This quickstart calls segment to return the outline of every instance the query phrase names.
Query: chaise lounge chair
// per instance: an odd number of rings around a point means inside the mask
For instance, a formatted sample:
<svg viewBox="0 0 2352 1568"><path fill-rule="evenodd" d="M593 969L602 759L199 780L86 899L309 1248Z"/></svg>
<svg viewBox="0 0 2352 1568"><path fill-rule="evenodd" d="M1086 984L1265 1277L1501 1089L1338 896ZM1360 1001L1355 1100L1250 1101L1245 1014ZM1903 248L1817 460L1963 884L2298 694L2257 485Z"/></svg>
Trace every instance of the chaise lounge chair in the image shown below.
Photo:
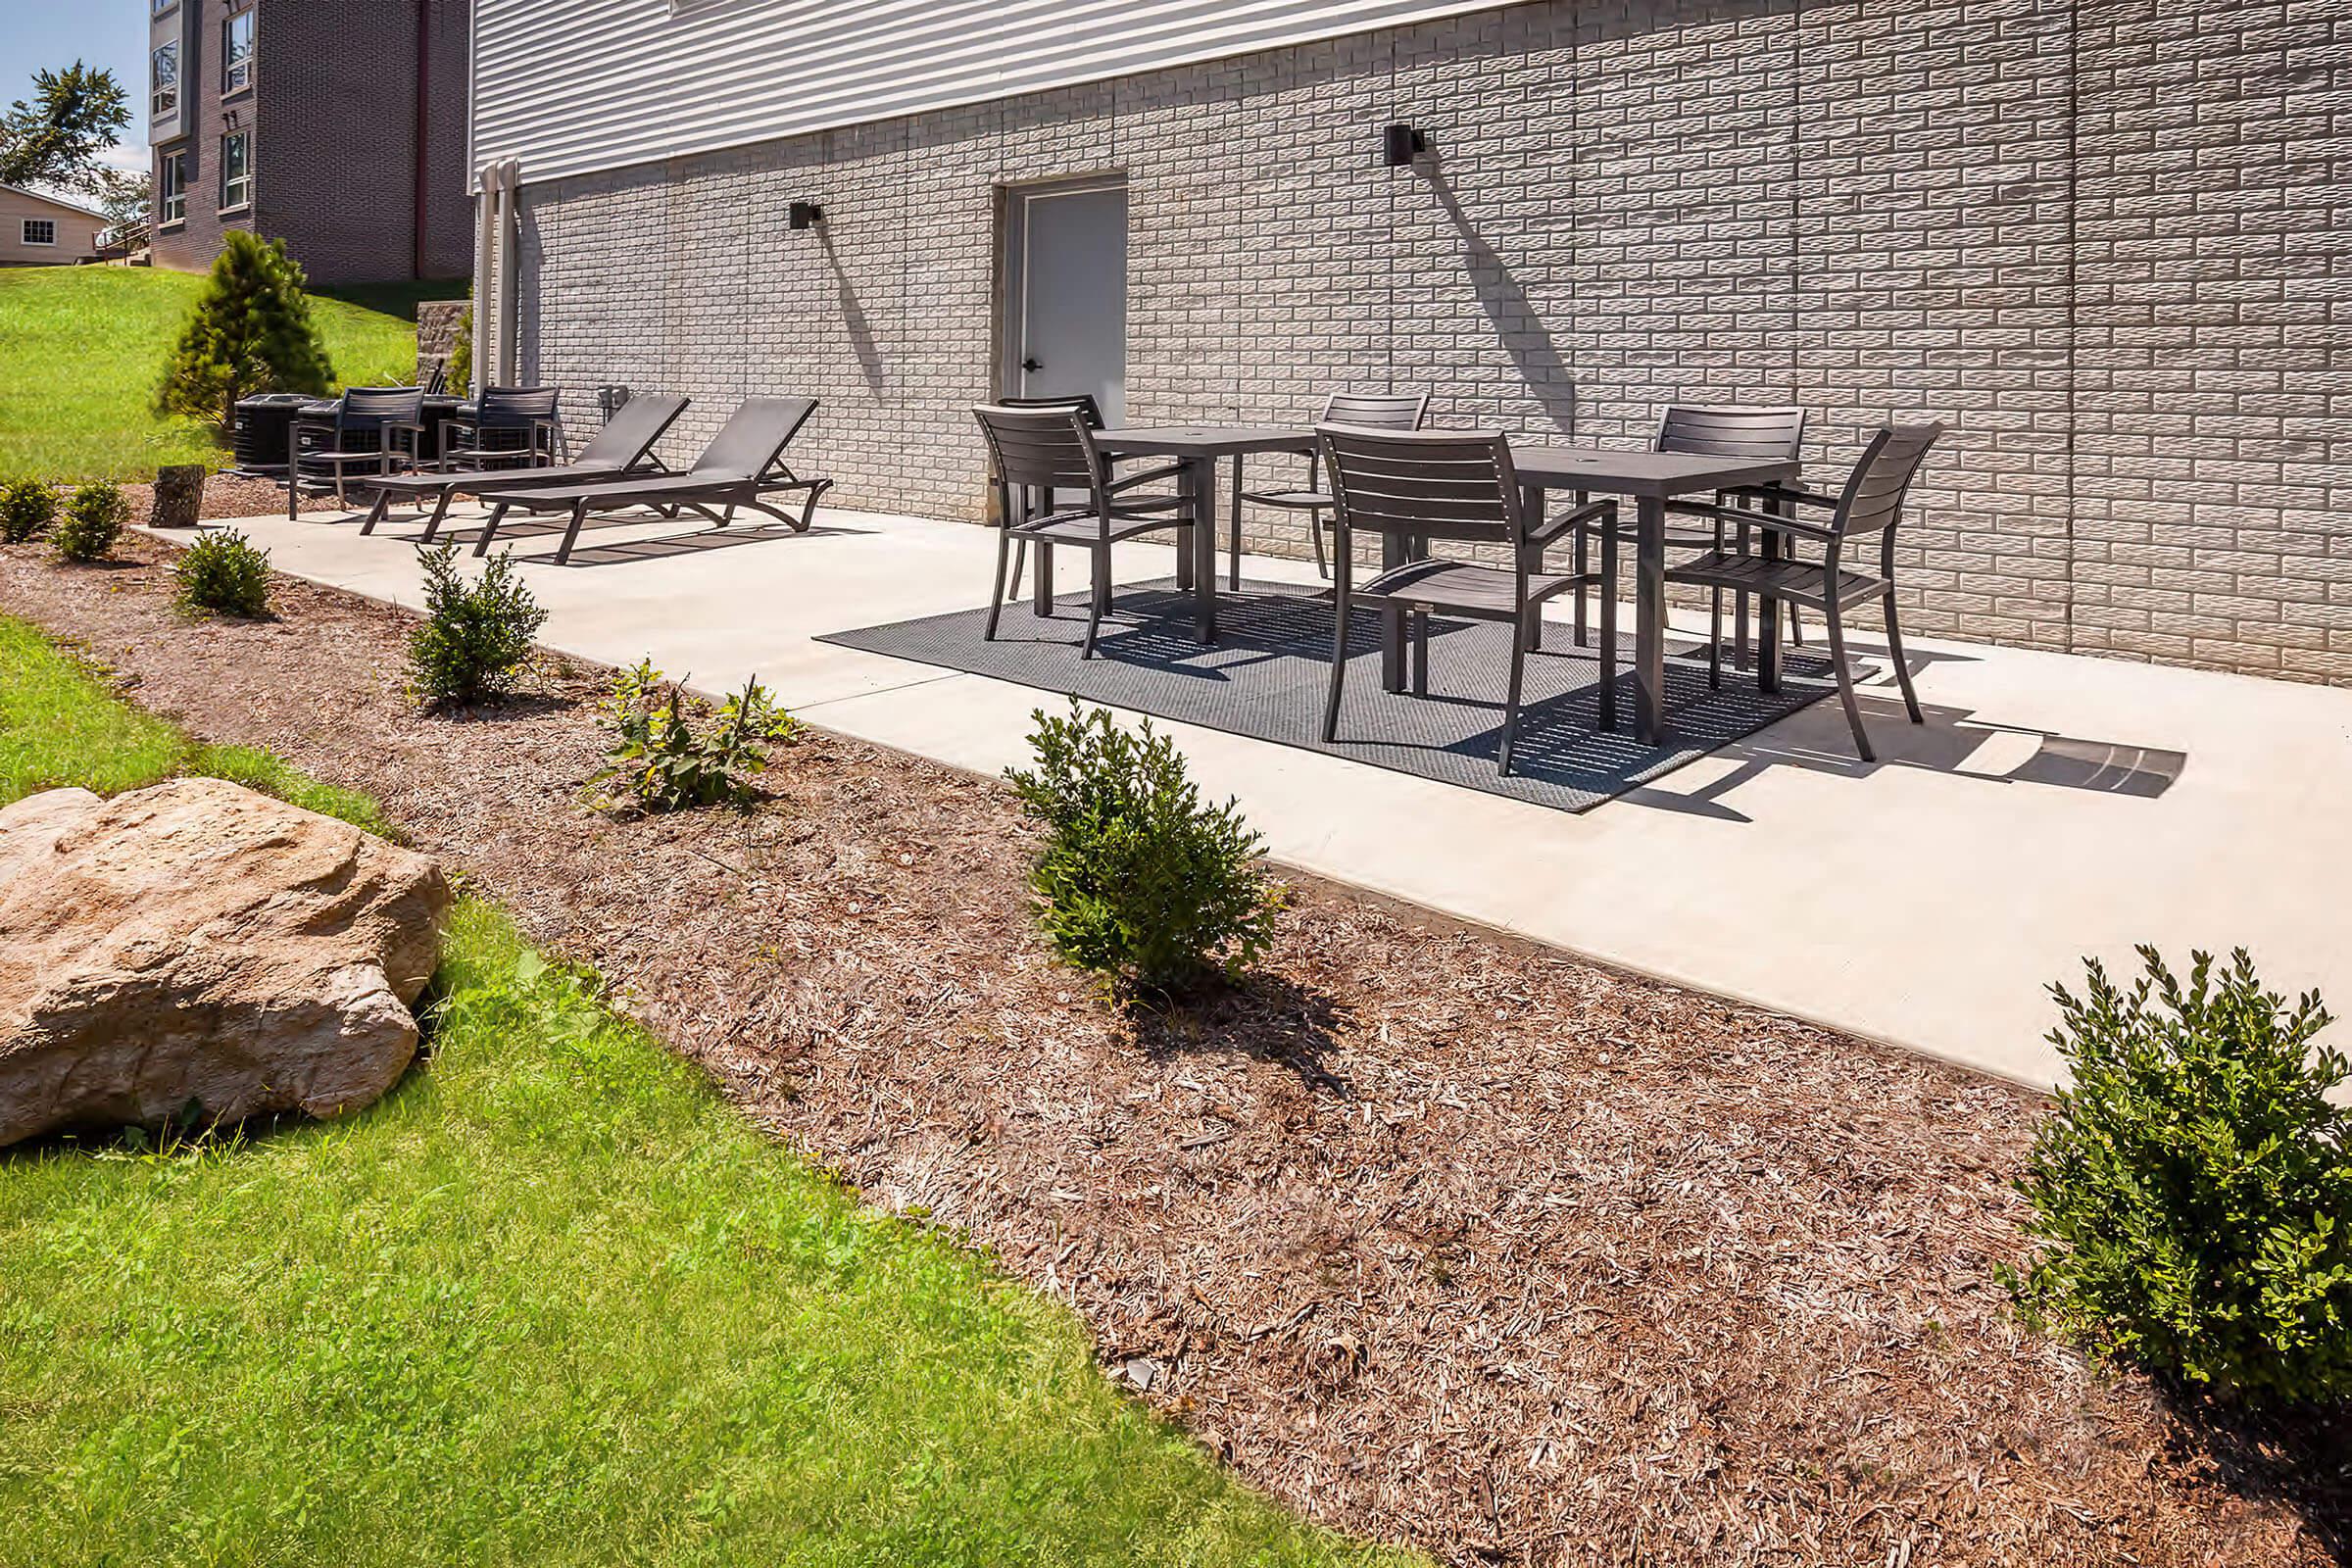
<svg viewBox="0 0 2352 1568"><path fill-rule="evenodd" d="M662 509L674 517L678 510L692 510L725 528L738 509L758 511L784 522L798 533L809 528L819 496L832 485L831 479L800 479L781 462L783 452L815 410L817 400L802 397L747 398L686 473L609 481L518 487L490 495L493 510L473 552L484 555L509 510L516 508L532 513L569 511L570 518L555 561L566 563L589 512L640 506ZM797 518L765 503L761 497L772 492L805 490L808 497ZM530 476L543 481L547 469Z"/></svg>
<svg viewBox="0 0 2352 1568"><path fill-rule="evenodd" d="M601 431L582 448L577 461L564 466L525 469L481 467L444 472L368 478L361 482L376 489L375 501L360 532L371 534L396 497L419 502L434 497L435 506L420 542L433 542L454 498L462 494L490 498L504 491L564 484L614 481L642 472L650 476L670 472L651 451L688 405L688 398L667 394L640 394L619 405Z"/></svg>

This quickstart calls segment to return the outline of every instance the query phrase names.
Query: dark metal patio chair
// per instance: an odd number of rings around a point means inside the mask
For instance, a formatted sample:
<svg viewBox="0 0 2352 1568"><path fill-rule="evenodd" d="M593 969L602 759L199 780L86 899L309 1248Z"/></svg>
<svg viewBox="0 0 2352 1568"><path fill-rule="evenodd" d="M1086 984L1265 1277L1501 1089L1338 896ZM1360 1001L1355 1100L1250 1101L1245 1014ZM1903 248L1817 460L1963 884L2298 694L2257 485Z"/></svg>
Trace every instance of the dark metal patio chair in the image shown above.
<svg viewBox="0 0 2352 1568"><path fill-rule="evenodd" d="M1307 455L1304 482L1298 489L1248 492L1243 489L1243 458L1236 457L1234 479L1237 494L1230 545L1230 583L1238 589L1240 582L1241 538L1240 504L1244 502L1288 511L1307 512L1318 575L1330 577L1325 546L1326 516L1337 505L1323 482L1323 459L1320 447ZM1346 425L1360 428L1410 431L1422 427L1430 398L1427 392L1407 394L1338 393L1327 397L1317 423Z"/></svg>
<svg viewBox="0 0 2352 1568"><path fill-rule="evenodd" d="M1807 414L1796 406L1719 405L1667 407L1651 446L1655 452L1761 459L1794 459L1799 454ZM1728 543L1723 526L1713 522L1703 503L1668 502L1667 549L1718 551ZM1749 608L1746 595L1738 596L1735 637L1743 668L1747 651ZM1576 645L1586 646L1589 627L1587 606L1580 595L1572 612ZM1582 530L1572 542L1572 570L1588 570L1590 536ZM1762 500L1760 492L1725 493L1714 498L1718 508L1740 500ZM1792 610L1790 619L1791 639L1801 644L1801 634ZM1678 527L1676 521L1695 519L1708 523L1704 528ZM1738 530L1739 548L1747 548L1747 534ZM1628 532L1621 543L1632 544L1631 523L1623 523ZM1613 597L1616 587L1613 575L1604 593ZM1715 610L1719 616L1721 594L1715 595Z"/></svg>
<svg viewBox="0 0 2352 1568"><path fill-rule="evenodd" d="M1828 648L1841 701L1861 760L1876 760L1861 716L1844 641L1843 616L1848 608L1876 601L1882 605L1889 655L1911 722L1924 722L1902 648L1895 602L1894 542L1903 499L1922 463L1946 427L1938 422L1886 426L1872 437L1838 498L1783 490L1779 498L1832 512L1823 523L1721 505L1703 509L1720 528L1737 528L1740 543L1669 567L1666 580L1716 589L1710 656L1710 684L1721 684L1721 591L1753 594L1761 604L1760 645L1771 648L1779 604L1812 606L1824 613ZM1852 569L1845 564L1848 542L1859 545L1875 534L1881 551L1876 574ZM1821 546L1819 562L1795 559L1783 547Z"/></svg>
<svg viewBox="0 0 2352 1568"><path fill-rule="evenodd" d="M1497 772L1509 775L1520 711L1526 657L1534 645L1543 604L1560 593L1592 587L1615 568L1615 501L1589 503L1548 520L1525 511L1507 437L1499 432L1382 432L1328 424L1317 427L1318 444L1334 500L1335 648L1322 738L1335 741L1348 652L1350 608L1360 600L1382 609L1386 645L1400 647L1408 614L1413 618L1413 688L1415 695L1427 695L1429 617L1433 612L1502 621L1513 629L1507 695ZM1593 528L1600 537L1603 565L1600 576L1538 571L1544 547L1574 528ZM1382 572L1359 590L1353 583L1353 534L1359 531L1396 539L1410 559ZM1512 563L1507 568L1429 558L1425 544L1437 538L1501 547ZM1616 678L1615 606L1603 599L1600 675L1604 691Z"/></svg>
<svg viewBox="0 0 2352 1568"><path fill-rule="evenodd" d="M1196 522L1186 499L1175 495L1134 495L1136 487L1175 475L1180 466L1170 464L1114 480L1082 408L1024 408L999 404L973 410L991 452L994 482L999 486L1000 538L995 586L985 638L995 639L1006 588L1007 567L1015 542L1039 545L1039 592L1051 594L1051 546L1059 543L1088 549L1092 564L1090 611L1082 658L1093 658L1110 596L1111 545L1162 529L1180 529ZM1034 490L1052 498L1059 491L1083 491L1084 505L1053 508L1038 515L1019 515L1011 496L1018 489Z"/></svg>
<svg viewBox="0 0 2352 1568"><path fill-rule="evenodd" d="M288 518L296 518L302 489L332 490L339 506L347 506L347 485L352 470L373 466L378 475L392 475L397 464L414 470L424 428L421 421L423 393L420 387L349 388L327 414L296 416L289 431ZM399 438L408 438L403 452Z"/></svg>
<svg viewBox="0 0 2352 1568"><path fill-rule="evenodd" d="M560 394L556 388L487 386L475 403L471 419L453 421L444 428L440 457L444 470L462 466L482 468L503 465L536 467L555 464L557 455Z"/></svg>
<svg viewBox="0 0 2352 1568"><path fill-rule="evenodd" d="M1105 427L1105 421L1097 399L1090 393L1038 396L1007 396L995 399L995 406L1019 409L1071 410L1079 413L1091 430L1099 432ZM1020 502L1020 515L1025 518L1043 514L1053 509L1054 499L1050 493L1042 495L1030 487L1023 487L1013 495ZM1016 535L1007 597L1017 597L1028 554L1027 540Z"/></svg>

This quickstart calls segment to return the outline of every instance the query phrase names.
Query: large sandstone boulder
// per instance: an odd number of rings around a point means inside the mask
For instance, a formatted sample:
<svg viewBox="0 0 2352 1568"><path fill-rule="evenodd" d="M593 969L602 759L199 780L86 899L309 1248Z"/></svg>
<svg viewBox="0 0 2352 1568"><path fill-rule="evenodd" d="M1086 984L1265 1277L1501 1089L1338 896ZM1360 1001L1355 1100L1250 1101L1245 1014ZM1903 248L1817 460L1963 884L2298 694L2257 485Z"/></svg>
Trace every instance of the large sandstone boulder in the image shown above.
<svg viewBox="0 0 2352 1568"><path fill-rule="evenodd" d="M415 1054L418 1032L411 1009L433 968L451 895L437 864L343 823L220 780L189 778L103 801L85 790L52 790L0 809L0 1147L53 1130L160 1122L195 1102L209 1123L292 1108L322 1117L368 1104L397 1080Z"/></svg>

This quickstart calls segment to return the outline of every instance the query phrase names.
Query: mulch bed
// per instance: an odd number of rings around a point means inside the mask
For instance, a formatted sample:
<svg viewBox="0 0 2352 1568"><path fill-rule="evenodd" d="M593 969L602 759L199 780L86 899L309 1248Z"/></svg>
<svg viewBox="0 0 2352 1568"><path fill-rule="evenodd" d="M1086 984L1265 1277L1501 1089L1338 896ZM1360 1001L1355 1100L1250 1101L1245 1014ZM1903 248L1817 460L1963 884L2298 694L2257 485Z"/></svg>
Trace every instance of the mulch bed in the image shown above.
<svg viewBox="0 0 2352 1568"><path fill-rule="evenodd" d="M1084 1315L1105 1366L1269 1492L1335 1525L1465 1563L2327 1563L2352 1541L2352 1442L2343 1425L2249 1428L2180 1415L2136 1374L2102 1374L2017 1327L1991 1270L2019 1247L2010 1186L2039 1102L2010 1086L1322 885L1304 885L1258 980L1185 1011L1122 1018L1030 933L1023 877L1031 836L1002 785L820 731L787 749L759 811L614 821L581 804L602 751L590 709L604 672L551 660L530 700L460 717L424 717L402 691L403 615L349 596L280 578L274 621L198 624L170 612L161 544L138 537L112 570L64 569L35 549L0 552L0 607L83 645L147 706L211 740L264 744L318 776L372 792L418 845L447 856L543 943L598 966L621 1004L707 1069L742 1108L855 1183L872 1202L959 1231Z"/></svg>
<svg viewBox="0 0 2352 1568"><path fill-rule="evenodd" d="M198 511L199 520L243 518L284 514L286 489L281 483L224 473L213 473L207 476ZM145 525L151 518L154 485L142 482L122 485L134 520ZM339 507L331 495L305 496L299 505L302 513L322 512L349 514L350 507Z"/></svg>

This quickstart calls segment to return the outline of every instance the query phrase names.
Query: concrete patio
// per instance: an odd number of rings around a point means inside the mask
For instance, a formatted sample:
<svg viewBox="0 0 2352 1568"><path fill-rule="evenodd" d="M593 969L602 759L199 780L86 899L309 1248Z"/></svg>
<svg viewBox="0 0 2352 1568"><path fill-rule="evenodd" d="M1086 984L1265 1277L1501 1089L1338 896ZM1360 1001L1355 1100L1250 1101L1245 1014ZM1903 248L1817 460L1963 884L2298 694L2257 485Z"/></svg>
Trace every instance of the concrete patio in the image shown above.
<svg viewBox="0 0 2352 1568"><path fill-rule="evenodd" d="M1866 698L1881 761L1858 763L1835 702L1821 703L1581 816L1195 726L1168 724L1209 794L1235 794L1280 861L1645 972L2039 1085L2055 1077L2047 982L2077 979L2085 954L2130 970L2133 943L2153 942L2183 962L2190 948L2249 947L2274 988L2319 988L2352 1005L2346 893L2352 874L2352 691L1916 638L1911 651L1928 725L1905 724L1889 679ZM600 520L562 568L547 531L511 528L505 539L550 617L544 642L615 665L646 657L710 692L759 675L796 714L832 729L991 775L1023 759L1030 711L1056 700L1037 690L823 644L821 634L965 608L985 601L996 548L987 530L922 519L826 510L807 536L768 526L693 534L687 522ZM421 598L412 540L422 520L399 513L371 538L335 514L238 522L282 570L414 608ZM1120 547L1121 580L1146 581L1172 571L1172 551L1142 543ZM1305 563L1252 558L1245 569L1259 580L1313 581ZM1063 561L1063 588L1083 586L1083 562Z"/></svg>

